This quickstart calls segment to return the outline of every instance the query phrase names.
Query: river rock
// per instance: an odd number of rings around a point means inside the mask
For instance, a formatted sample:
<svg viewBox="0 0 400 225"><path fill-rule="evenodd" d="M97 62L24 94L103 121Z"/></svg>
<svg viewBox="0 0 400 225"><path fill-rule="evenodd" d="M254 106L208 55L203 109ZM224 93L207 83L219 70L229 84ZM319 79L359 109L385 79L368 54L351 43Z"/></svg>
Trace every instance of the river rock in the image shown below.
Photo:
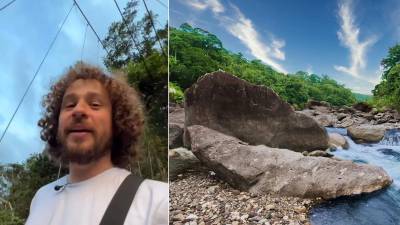
<svg viewBox="0 0 400 225"><path fill-rule="evenodd" d="M350 116L348 117L347 117L341 120L339 124L339 121L336 125L336 127L342 128L346 128L354 124L354 122L351 118Z"/></svg>
<svg viewBox="0 0 400 225"><path fill-rule="evenodd" d="M271 148L263 145L251 146L236 138L202 126L195 125L187 128L189 139L193 153L200 159L200 161L217 173L217 175L236 188L253 193L260 194L271 193L283 196L289 196L330 199L342 196L349 196L364 193L369 193L386 187L391 184L392 180L382 168L365 164L357 164L350 161L339 161L323 157L314 157L304 156L300 153L285 149Z"/></svg>
<svg viewBox="0 0 400 225"><path fill-rule="evenodd" d="M287 148L298 152L325 149L328 147L328 137L325 129L321 126L313 119L300 113L295 112L289 104L281 99L273 90L264 86L254 85L227 73L220 71L202 76L194 85L185 91L185 128L194 125L202 125L238 138L254 145L262 144L273 147ZM187 139L187 135L185 133L185 143Z"/></svg>
<svg viewBox="0 0 400 225"><path fill-rule="evenodd" d="M169 144L169 148L175 148L182 147L183 145L184 122L185 117L185 113L183 108L179 107L169 108L169 140L168 138Z"/></svg>
<svg viewBox="0 0 400 225"><path fill-rule="evenodd" d="M349 147L349 145L346 139L346 138L341 135L337 133L328 133L329 139L329 145L331 148L335 148L340 147L344 149L348 149Z"/></svg>
<svg viewBox="0 0 400 225"><path fill-rule="evenodd" d="M321 150L315 150L307 154L307 156L320 157L333 157L333 155L325 151Z"/></svg>
<svg viewBox="0 0 400 225"><path fill-rule="evenodd" d="M337 120L341 121L342 120L348 116L348 114L343 113L339 113L335 116L337 116Z"/></svg>
<svg viewBox="0 0 400 225"><path fill-rule="evenodd" d="M324 107L330 108L331 106L328 102L324 101L309 100L305 105L305 108L312 109L315 107L323 106Z"/></svg>
<svg viewBox="0 0 400 225"><path fill-rule="evenodd" d="M379 142L384 136L386 128L385 126L373 125L363 124L361 125L351 126L347 128L347 133L351 138L357 142Z"/></svg>
<svg viewBox="0 0 400 225"><path fill-rule="evenodd" d="M175 180L179 174L181 174L185 172L189 169L194 168L198 169L202 166L200 162L192 152L184 148L177 148L175 149L171 149L168 151L169 159L169 176L170 180Z"/></svg>
<svg viewBox="0 0 400 225"><path fill-rule="evenodd" d="M315 117L315 119L321 126L326 127L332 127L336 124L337 120L337 117L332 114L322 114Z"/></svg>
<svg viewBox="0 0 400 225"><path fill-rule="evenodd" d="M372 110L372 107L366 103L364 102L359 102L357 103L352 106L353 108L362 112L368 113L369 112Z"/></svg>

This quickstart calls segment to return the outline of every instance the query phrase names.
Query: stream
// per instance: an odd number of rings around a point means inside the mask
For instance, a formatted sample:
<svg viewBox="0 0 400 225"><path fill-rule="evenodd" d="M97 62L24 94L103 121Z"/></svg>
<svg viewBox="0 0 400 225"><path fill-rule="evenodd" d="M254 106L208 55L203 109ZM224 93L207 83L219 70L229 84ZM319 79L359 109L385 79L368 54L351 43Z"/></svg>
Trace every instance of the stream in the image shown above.
<svg viewBox="0 0 400 225"><path fill-rule="evenodd" d="M385 136L381 142L373 144L356 144L348 137L346 129L342 128L327 128L328 133L338 133L344 135L350 145L348 150L337 149L339 150L332 152L338 158L351 160L357 163L365 163L382 167L393 179L393 184L386 189L370 194L363 195L355 197L342 197L324 203L313 208L310 213L311 225L400 225L400 130L390 130L385 133Z"/></svg>

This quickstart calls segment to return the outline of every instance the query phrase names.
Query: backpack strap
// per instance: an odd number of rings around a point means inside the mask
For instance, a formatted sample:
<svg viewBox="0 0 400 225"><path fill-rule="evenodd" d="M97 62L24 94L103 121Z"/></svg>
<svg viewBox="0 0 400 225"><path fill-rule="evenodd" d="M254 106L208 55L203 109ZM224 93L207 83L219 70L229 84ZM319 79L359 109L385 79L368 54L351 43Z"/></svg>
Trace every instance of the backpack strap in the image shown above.
<svg viewBox="0 0 400 225"><path fill-rule="evenodd" d="M136 194L137 190L142 182L143 178L131 174L126 177L117 190L107 208L99 225L123 225L130 207Z"/></svg>

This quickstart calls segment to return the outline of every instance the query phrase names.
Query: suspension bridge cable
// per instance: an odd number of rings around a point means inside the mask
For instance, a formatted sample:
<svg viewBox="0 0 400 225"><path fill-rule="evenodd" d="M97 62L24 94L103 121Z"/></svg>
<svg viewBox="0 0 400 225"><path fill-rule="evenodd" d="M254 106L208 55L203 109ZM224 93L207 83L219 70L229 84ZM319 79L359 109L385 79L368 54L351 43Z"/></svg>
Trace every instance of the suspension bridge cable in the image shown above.
<svg viewBox="0 0 400 225"><path fill-rule="evenodd" d="M6 8L16 1L17 0L13 0L11 1L4 6L0 8L0 11L4 10Z"/></svg>
<svg viewBox="0 0 400 225"><path fill-rule="evenodd" d="M149 15L150 22L153 29L155 33L156 37L157 40L160 46L162 53L167 60L168 58L165 52L161 42L160 39L160 38L154 25L154 24L151 13L149 11L145 0L142 0L143 2L148 15Z"/></svg>
<svg viewBox="0 0 400 225"><path fill-rule="evenodd" d="M85 30L83 43L81 51L81 60L82 62L84 48L85 46L87 32L88 28L87 30L88 26L88 25L86 22L86 25Z"/></svg>
<svg viewBox="0 0 400 225"><path fill-rule="evenodd" d="M129 27L126 21L118 4L116 0L113 0L118 10L120 15L121 15L123 23L124 23L128 30L132 40L134 44L138 51L139 55L139 57L142 61L147 74L150 76L151 76L151 74L147 66L147 64L143 56L142 56L140 47L138 43L137 43L129 29Z"/></svg>
<svg viewBox="0 0 400 225"><path fill-rule="evenodd" d="M19 109L22 103L31 87L39 72L41 68L49 53L58 37L73 8L75 4L76 3L74 3L69 10L63 21L56 34L49 46L44 56L35 73L29 84L20 100L18 105L9 121L0 138L0 143L1 143L10 125Z"/></svg>
<svg viewBox="0 0 400 225"><path fill-rule="evenodd" d="M86 21L89 26L96 36L98 40L102 45L102 46L107 53L108 55L109 53L107 49L104 45L99 36L88 19L84 13L81 9L79 5L76 0L73 0L75 5L76 5L82 15Z"/></svg>

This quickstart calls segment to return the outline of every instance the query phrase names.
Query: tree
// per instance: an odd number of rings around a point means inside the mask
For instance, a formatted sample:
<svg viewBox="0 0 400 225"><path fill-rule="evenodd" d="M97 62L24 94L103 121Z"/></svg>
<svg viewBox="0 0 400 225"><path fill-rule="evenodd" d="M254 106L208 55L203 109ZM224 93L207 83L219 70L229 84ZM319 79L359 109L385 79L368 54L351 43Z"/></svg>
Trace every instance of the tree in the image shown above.
<svg viewBox="0 0 400 225"><path fill-rule="evenodd" d="M400 45L397 44L389 49L388 56L381 61L381 64L383 68L383 72L381 82L377 85L375 87L373 91L373 96L372 104L376 105L378 108L382 107L387 106L395 108L400 109L400 102L398 99L400 96L400 75L399 71L400 59Z"/></svg>
<svg viewBox="0 0 400 225"><path fill-rule="evenodd" d="M125 20L112 23L107 36L104 40L105 45L109 53L104 59L104 63L110 71L122 71L125 76L123 78L140 93L145 107L146 123L141 144L141 158L131 167L139 174L147 178L157 179L166 181L168 176L167 172L168 170L167 144L168 127L167 123L168 119L168 62L162 50L166 48L168 41L168 29L167 25L160 29L153 31L152 22L156 19L157 15L151 12L145 14L142 19L136 22L138 2L138 0L128 2L123 12ZM161 48L158 41L162 44Z"/></svg>
<svg viewBox="0 0 400 225"><path fill-rule="evenodd" d="M223 47L222 42L214 35L200 28L194 28L185 22L178 28L171 28L170 33L170 81L174 83L184 90L196 82L198 78L206 73L213 72L220 69L237 76L242 79L254 84L266 86L273 89L277 93L285 100L299 108L303 107L309 99L328 101L333 105L348 105L352 104L356 101L354 96L351 91L327 76L320 76L301 71L294 74L285 75L276 71L259 60L248 60L240 53L233 53Z"/></svg>
<svg viewBox="0 0 400 225"><path fill-rule="evenodd" d="M2 214L0 212L0 216L12 218L15 217L14 220L18 222L18 218L27 218L29 211L29 207L32 199L37 190L42 186L51 182L57 179L58 172L59 168L52 163L45 154L34 154L29 158L22 165L18 164L2 165L0 168L2 176L5 179L9 186L7 192L3 194L2 198L10 203L11 209L7 204L1 208ZM60 177L65 175L68 171L64 167L60 172ZM8 214L12 211L12 217Z"/></svg>

